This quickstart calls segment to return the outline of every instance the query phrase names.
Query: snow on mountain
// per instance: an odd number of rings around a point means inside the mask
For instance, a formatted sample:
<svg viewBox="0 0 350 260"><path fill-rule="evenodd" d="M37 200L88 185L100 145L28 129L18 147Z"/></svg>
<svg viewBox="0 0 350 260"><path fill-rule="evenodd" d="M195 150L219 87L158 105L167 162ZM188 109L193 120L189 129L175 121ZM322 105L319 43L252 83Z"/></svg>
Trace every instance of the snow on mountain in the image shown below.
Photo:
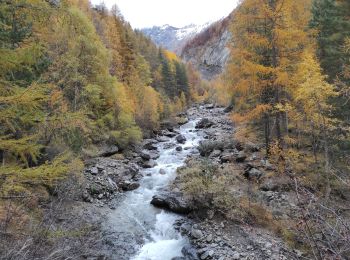
<svg viewBox="0 0 350 260"><path fill-rule="evenodd" d="M141 30L144 34L150 37L157 45L180 54L186 42L192 38L196 35L201 32L212 24L212 22L208 22L208 23L201 25L190 24L182 28L178 28L167 24L162 26L155 26L151 28L145 28Z"/></svg>
<svg viewBox="0 0 350 260"><path fill-rule="evenodd" d="M178 40L188 39L188 38L193 36L201 32L209 26L213 22L208 22L208 23L201 25L197 25L193 24L180 28L176 31L176 36Z"/></svg>

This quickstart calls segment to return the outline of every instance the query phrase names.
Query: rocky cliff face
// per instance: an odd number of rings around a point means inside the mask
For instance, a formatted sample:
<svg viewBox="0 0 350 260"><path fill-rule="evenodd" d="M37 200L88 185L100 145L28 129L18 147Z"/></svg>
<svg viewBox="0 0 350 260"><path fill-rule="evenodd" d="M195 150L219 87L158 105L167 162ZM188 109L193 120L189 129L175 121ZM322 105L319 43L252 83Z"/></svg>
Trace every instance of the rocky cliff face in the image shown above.
<svg viewBox="0 0 350 260"><path fill-rule="evenodd" d="M187 42L182 51L181 56L185 61L193 64L195 68L199 70L203 78L207 80L211 80L223 72L228 61L230 54L229 43L231 38L231 34L229 31L229 25L231 20L232 14L230 16L224 19L213 24L205 30L203 31Z"/></svg>

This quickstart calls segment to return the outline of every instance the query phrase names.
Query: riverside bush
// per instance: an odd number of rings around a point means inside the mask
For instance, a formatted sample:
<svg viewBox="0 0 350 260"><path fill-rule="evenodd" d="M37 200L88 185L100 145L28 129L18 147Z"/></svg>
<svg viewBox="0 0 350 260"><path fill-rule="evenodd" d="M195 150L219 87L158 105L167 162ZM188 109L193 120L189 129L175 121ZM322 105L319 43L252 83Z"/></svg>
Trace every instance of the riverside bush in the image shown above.
<svg viewBox="0 0 350 260"><path fill-rule="evenodd" d="M198 149L201 155L204 156L208 156L215 150L220 150L222 151L226 149L232 149L236 147L236 143L232 140L215 140L213 141L202 141L199 146Z"/></svg>
<svg viewBox="0 0 350 260"><path fill-rule="evenodd" d="M230 194L228 184L229 186L233 179L233 175L220 168L207 160L201 160L199 161L190 161L187 166L179 169L178 172L180 180L180 187L184 192L194 203L198 209L205 209L214 208L224 213L226 213L232 209L234 209L236 205L236 199Z"/></svg>

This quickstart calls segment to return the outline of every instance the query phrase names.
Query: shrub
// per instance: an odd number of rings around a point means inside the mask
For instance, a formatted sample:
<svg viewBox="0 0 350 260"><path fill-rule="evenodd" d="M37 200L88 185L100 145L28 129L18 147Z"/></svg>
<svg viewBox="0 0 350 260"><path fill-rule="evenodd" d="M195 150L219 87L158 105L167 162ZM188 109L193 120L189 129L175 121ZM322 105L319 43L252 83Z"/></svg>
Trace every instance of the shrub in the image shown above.
<svg viewBox="0 0 350 260"><path fill-rule="evenodd" d="M194 203L198 209L204 209L213 207L219 211L226 212L235 207L236 201L234 197L229 192L230 179L232 175L219 168L217 166L206 160L202 160L197 162L189 162L187 166L179 169L180 187L184 192Z"/></svg>
<svg viewBox="0 0 350 260"><path fill-rule="evenodd" d="M139 127L135 126L133 126L120 131L112 131L111 134L111 142L115 142L118 146L120 148L123 150L127 148L130 144L135 144L141 141L142 138L142 134Z"/></svg>
<svg viewBox="0 0 350 260"><path fill-rule="evenodd" d="M208 156L215 150L220 150L222 151L226 149L234 149L236 146L236 142L233 140L229 140L223 139L225 140L206 141L202 141L199 146L198 149L201 155L204 156Z"/></svg>

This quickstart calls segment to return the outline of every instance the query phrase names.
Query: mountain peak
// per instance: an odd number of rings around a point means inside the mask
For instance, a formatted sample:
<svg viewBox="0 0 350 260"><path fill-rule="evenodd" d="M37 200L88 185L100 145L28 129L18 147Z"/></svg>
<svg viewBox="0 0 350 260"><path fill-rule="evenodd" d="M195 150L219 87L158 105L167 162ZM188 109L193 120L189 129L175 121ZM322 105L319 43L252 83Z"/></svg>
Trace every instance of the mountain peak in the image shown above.
<svg viewBox="0 0 350 260"><path fill-rule="evenodd" d="M182 49L186 42L192 38L197 34L201 32L209 26L213 22L209 22L202 25L190 24L185 26L181 28L175 27L168 24L165 24L161 26L154 26L151 28L146 28L142 29L142 32L153 40L157 45L162 47L180 54Z"/></svg>

